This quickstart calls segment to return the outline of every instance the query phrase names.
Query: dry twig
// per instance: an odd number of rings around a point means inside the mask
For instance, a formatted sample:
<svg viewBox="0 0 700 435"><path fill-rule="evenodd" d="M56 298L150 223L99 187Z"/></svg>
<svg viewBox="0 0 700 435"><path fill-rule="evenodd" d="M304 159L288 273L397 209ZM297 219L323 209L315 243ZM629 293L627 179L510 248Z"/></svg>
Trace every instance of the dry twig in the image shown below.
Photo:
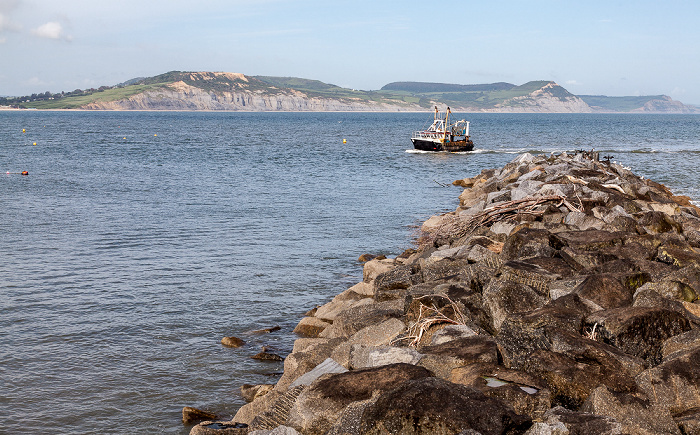
<svg viewBox="0 0 700 435"><path fill-rule="evenodd" d="M427 306L421 302L419 306L419 312L417 320L409 326L408 335L397 340L403 340L410 339L409 347L415 347L419 344L425 333L431 326L443 323L448 323L458 325L466 325L466 318L454 301L444 295L434 294L436 295L426 295L416 299L419 300L428 297L441 297L448 300L456 319L450 318L440 311L434 304Z"/></svg>

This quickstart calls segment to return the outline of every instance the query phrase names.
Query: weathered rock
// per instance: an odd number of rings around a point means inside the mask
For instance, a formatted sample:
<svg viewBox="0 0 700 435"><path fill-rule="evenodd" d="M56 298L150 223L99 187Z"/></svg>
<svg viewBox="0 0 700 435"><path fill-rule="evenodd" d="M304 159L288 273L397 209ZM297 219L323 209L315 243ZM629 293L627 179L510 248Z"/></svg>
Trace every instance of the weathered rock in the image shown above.
<svg viewBox="0 0 700 435"><path fill-rule="evenodd" d="M533 351L527 360L523 361L522 368L526 372L545 380L552 395L552 403L572 409L578 408L588 397L595 388L602 384L610 386L613 390L626 392L635 390L636 386L632 377L628 375L619 363L614 364L615 360L603 352L581 352L583 358L578 359L572 358L564 354L541 349Z"/></svg>
<svg viewBox="0 0 700 435"><path fill-rule="evenodd" d="M471 275L470 263L465 259L452 260L446 259L444 260L423 265L421 269L421 278L422 282L443 281L456 281L465 279Z"/></svg>
<svg viewBox="0 0 700 435"><path fill-rule="evenodd" d="M296 326L293 332L300 335L308 337L318 337L320 333L326 329L331 324L315 317L304 317Z"/></svg>
<svg viewBox="0 0 700 435"><path fill-rule="evenodd" d="M268 384L261 384L255 385L247 384L243 384L240 388L242 397L248 402L251 402L257 398L262 396L270 392L274 387L274 385ZM211 417L208 419L212 419L216 417Z"/></svg>
<svg viewBox="0 0 700 435"><path fill-rule="evenodd" d="M394 268L395 266L395 260L387 259L372 259L364 264L363 271L363 282L367 283L372 284L377 276Z"/></svg>
<svg viewBox="0 0 700 435"><path fill-rule="evenodd" d="M191 428L190 435L244 435L248 434L248 425L243 423L238 423L232 420L233 421L204 421Z"/></svg>
<svg viewBox="0 0 700 435"><path fill-rule="evenodd" d="M207 420L214 420L217 418L216 414L206 411L191 407L185 406L182 411L182 420L184 424L190 424Z"/></svg>
<svg viewBox="0 0 700 435"><path fill-rule="evenodd" d="M575 334L579 333L584 318L590 311L577 294L572 294L549 303L541 308L526 312L509 315L502 325L499 333L496 337L504 362L509 367L519 368L533 351L540 349L550 350L552 345L552 337L556 330L568 331Z"/></svg>
<svg viewBox="0 0 700 435"><path fill-rule="evenodd" d="M439 377L445 379L449 379L454 368L460 367L476 363L498 363L498 349L495 340L489 336L478 336L457 339L438 345L424 346L420 348L420 352L424 355L418 364L425 367Z"/></svg>
<svg viewBox="0 0 700 435"><path fill-rule="evenodd" d="M483 300L484 308L491 320L491 330L496 332L500 331L501 326L509 314L524 312L539 308L545 305L549 299L546 290L534 288L528 285L502 279L492 279L483 292Z"/></svg>
<svg viewBox="0 0 700 435"><path fill-rule="evenodd" d="M391 318L399 318L403 316L403 310L395 308L396 304L392 305L387 303L362 304L339 313L331 326L319 335L324 338L328 338L349 337L366 327L376 324Z"/></svg>
<svg viewBox="0 0 700 435"><path fill-rule="evenodd" d="M544 415L543 421L533 424L532 428L524 435L585 435L589 434L604 435L622 435L622 425L612 417L574 411L558 406L547 411Z"/></svg>
<svg viewBox="0 0 700 435"><path fill-rule="evenodd" d="M638 219L638 223L646 229L649 233L654 234L664 233L672 231L679 233L682 233L682 227L672 219L665 213L658 211L651 211L647 212L639 213L634 216Z"/></svg>
<svg viewBox="0 0 700 435"><path fill-rule="evenodd" d="M392 389L403 382L413 379L418 379L430 376L430 372L423 368L407 364L395 364L374 368L357 370L339 374L325 376L319 379L300 394L292 407L286 424L306 434L323 434L333 426L346 406L353 402L368 400L378 392Z"/></svg>
<svg viewBox="0 0 700 435"><path fill-rule="evenodd" d="M249 431L247 435L299 435L299 433L293 428L286 426L279 426L274 429L270 430L259 430Z"/></svg>
<svg viewBox="0 0 700 435"><path fill-rule="evenodd" d="M700 348L700 329L693 329L685 333L677 335L665 341L664 342L661 349L662 357L664 360L671 355L677 352L681 352Z"/></svg>
<svg viewBox="0 0 700 435"><path fill-rule="evenodd" d="M270 408L275 402L277 400L284 395L281 388L279 389L274 389L267 394L264 395L257 398L251 402L244 405L238 410L234 417L233 421L234 421L250 425L256 417Z"/></svg>
<svg viewBox="0 0 700 435"><path fill-rule="evenodd" d="M240 347L244 345L245 341L237 337L232 336L230 337L223 337L221 340L222 345L229 347Z"/></svg>
<svg viewBox="0 0 700 435"><path fill-rule="evenodd" d="M605 309L624 307L632 304L634 289L623 284L622 277L617 274L601 273L588 276L578 287L575 291L578 295L595 303L599 306Z"/></svg>
<svg viewBox="0 0 700 435"><path fill-rule="evenodd" d="M379 302L387 300L395 299L404 297L407 289L412 285L418 283L420 278L415 272L415 267L410 265L402 265L380 274L375 279L374 284L375 288L374 293L374 298Z"/></svg>
<svg viewBox="0 0 700 435"><path fill-rule="evenodd" d="M281 326L272 326L274 327L265 328L251 331L252 334L267 334L281 330Z"/></svg>
<svg viewBox="0 0 700 435"><path fill-rule="evenodd" d="M362 329L347 339L350 344L358 344L368 346L381 346L390 344L393 340L406 330L406 326L404 322L396 318L390 318L380 323L372 325L370 325Z"/></svg>
<svg viewBox="0 0 700 435"><path fill-rule="evenodd" d="M600 386L593 391L579 411L612 417L622 425L622 434L632 434L649 435L666 434L681 435L679 430L668 410L656 405L645 397L631 394L613 394L604 386Z"/></svg>
<svg viewBox="0 0 700 435"><path fill-rule="evenodd" d="M691 329L689 320L680 313L661 308L641 307L626 307L592 313L584 320L584 327L596 328L598 339L620 349L626 353L646 360L653 365L657 365L661 360L661 347L664 340L687 331Z"/></svg>
<svg viewBox="0 0 700 435"><path fill-rule="evenodd" d="M503 246L502 257L505 261L514 260L520 260L533 257L551 257L555 252L554 248L550 245L550 239L551 235L549 231L527 228L523 228L509 236Z"/></svg>
<svg viewBox="0 0 700 435"><path fill-rule="evenodd" d="M345 340L338 338L310 345L302 351L289 354L284 360L284 373L276 385L276 389L284 391L301 376L310 371L329 358L337 346L341 344Z"/></svg>
<svg viewBox="0 0 700 435"><path fill-rule="evenodd" d="M348 370L331 358L325 360L310 371L297 378L290 386L290 388L294 388L298 386L309 385L319 378L324 375L331 374L344 373L348 371Z"/></svg>
<svg viewBox="0 0 700 435"><path fill-rule="evenodd" d="M373 297L374 293L374 289L373 285L362 281L347 289L353 292L362 296L369 297Z"/></svg>
<svg viewBox="0 0 700 435"><path fill-rule="evenodd" d="M437 345L442 344L456 339L472 337L478 334L471 328L465 325L448 325L433 334L432 339L430 345Z"/></svg>
<svg viewBox="0 0 700 435"><path fill-rule="evenodd" d="M387 346L371 346L353 345L351 352L351 364L353 368L360 368L375 367L394 364L398 363L417 364L424 355L412 348Z"/></svg>
<svg viewBox="0 0 700 435"><path fill-rule="evenodd" d="M270 352L264 351L262 351L250 357L253 359L265 361L282 361L285 359L280 356L276 354Z"/></svg>
<svg viewBox="0 0 700 435"><path fill-rule="evenodd" d="M551 395L544 381L522 371L509 369L492 363L478 363L453 369L449 380L455 383L478 389L488 396L500 399L512 406L516 413L528 416L533 419L541 419L543 414L551 407Z"/></svg>
<svg viewBox="0 0 700 435"><path fill-rule="evenodd" d="M674 420L683 435L696 434L700 433L700 409L697 408L675 416L674 415Z"/></svg>
<svg viewBox="0 0 700 435"><path fill-rule="evenodd" d="M619 232L613 232L597 230L586 230L584 231L571 231L556 233L553 237L553 245L558 249L563 246L567 246L580 251L594 251L615 246L622 245L630 235L629 233Z"/></svg>
<svg viewBox="0 0 700 435"><path fill-rule="evenodd" d="M657 366L639 374L636 378L637 384L646 392L647 396L661 407L668 410L673 415L680 415L700 407L700 346L690 350L677 352Z"/></svg>
<svg viewBox="0 0 700 435"><path fill-rule="evenodd" d="M367 303L371 302L371 298L363 298L363 296L355 292L351 289L348 289L335 297L329 302L318 308L314 316L319 319L332 323L338 314L343 311L364 302Z"/></svg>
<svg viewBox="0 0 700 435"><path fill-rule="evenodd" d="M516 414L510 407L499 400L487 396L477 390L433 377L407 381L378 397L377 401L365 408L360 425L360 432L364 434L431 434L435 435L456 434L470 430L476 431L484 435L525 432L531 424L530 419Z"/></svg>

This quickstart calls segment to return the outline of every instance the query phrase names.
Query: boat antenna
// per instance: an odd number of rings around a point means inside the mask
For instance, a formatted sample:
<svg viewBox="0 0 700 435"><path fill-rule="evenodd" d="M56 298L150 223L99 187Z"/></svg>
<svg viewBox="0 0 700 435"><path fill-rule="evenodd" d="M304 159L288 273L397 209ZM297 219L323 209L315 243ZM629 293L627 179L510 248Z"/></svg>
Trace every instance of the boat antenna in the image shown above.
<svg viewBox="0 0 700 435"><path fill-rule="evenodd" d="M443 144L446 140L447 132L448 124L449 126L449 121L450 107L448 106L446 111L445 118L445 124L443 128L444 132L443 137Z"/></svg>

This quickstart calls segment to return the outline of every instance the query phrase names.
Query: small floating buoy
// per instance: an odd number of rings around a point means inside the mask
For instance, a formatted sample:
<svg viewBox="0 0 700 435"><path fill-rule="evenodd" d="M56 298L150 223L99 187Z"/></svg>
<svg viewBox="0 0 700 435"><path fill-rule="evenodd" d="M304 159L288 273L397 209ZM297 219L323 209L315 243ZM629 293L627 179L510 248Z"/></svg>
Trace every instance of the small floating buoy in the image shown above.
<svg viewBox="0 0 700 435"><path fill-rule="evenodd" d="M27 176L25 175L28 175L28 171L23 171L22 170L21 175Z"/></svg>
<svg viewBox="0 0 700 435"><path fill-rule="evenodd" d="M154 137L158 136L156 135L158 134L154 134Z"/></svg>
<svg viewBox="0 0 700 435"><path fill-rule="evenodd" d="M27 131L23 128L22 131L24 133Z"/></svg>
<svg viewBox="0 0 700 435"><path fill-rule="evenodd" d="M346 144L347 143L346 139L343 139L343 143Z"/></svg>
<svg viewBox="0 0 700 435"><path fill-rule="evenodd" d="M38 144L35 142L32 144L35 146Z"/></svg>
<svg viewBox="0 0 700 435"><path fill-rule="evenodd" d="M126 137L123 137L123 140L126 140Z"/></svg>

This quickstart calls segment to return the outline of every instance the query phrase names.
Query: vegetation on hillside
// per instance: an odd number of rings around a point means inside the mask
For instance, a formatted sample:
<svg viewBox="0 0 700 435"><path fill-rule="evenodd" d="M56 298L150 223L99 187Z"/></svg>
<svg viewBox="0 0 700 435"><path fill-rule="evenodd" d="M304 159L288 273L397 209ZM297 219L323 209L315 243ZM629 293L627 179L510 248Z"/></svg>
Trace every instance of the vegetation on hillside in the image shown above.
<svg viewBox="0 0 700 435"><path fill-rule="evenodd" d="M266 95L288 94L294 91L304 94L308 98L324 98L347 102L380 103L417 106L429 109L437 102L454 107L469 110L486 110L501 106L513 106L526 105L530 94L541 89L551 97L565 101L575 96L562 87L548 81L533 81L520 85L502 82L487 84L468 85L418 82L392 82L376 91L365 91L345 88L315 80L294 77L248 76L226 73L170 71L153 77L132 79L112 87L108 86L53 94L49 92L19 97L0 97L0 105L22 108L53 109L68 109L79 108L94 102L110 102L125 99L137 94L162 88L177 82L181 82L209 93L220 94L227 92L245 92ZM589 105L600 110L627 112L641 107L649 101L664 98L663 96L625 97L580 96Z"/></svg>
<svg viewBox="0 0 700 435"><path fill-rule="evenodd" d="M652 100L660 100L664 98L664 95L646 96L637 96L611 97L599 95L583 95L579 97L591 107L598 108L608 111L623 112L628 112L643 107L648 102Z"/></svg>

